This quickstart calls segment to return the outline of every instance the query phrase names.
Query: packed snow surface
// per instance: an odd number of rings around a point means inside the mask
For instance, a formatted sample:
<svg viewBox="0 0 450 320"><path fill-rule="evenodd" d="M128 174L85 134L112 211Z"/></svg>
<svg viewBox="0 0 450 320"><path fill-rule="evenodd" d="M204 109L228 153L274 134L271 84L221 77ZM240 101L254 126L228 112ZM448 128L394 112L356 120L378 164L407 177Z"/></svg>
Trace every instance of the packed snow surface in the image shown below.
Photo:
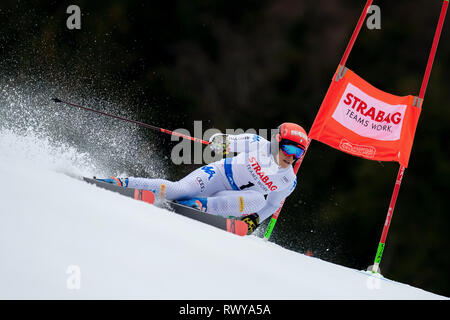
<svg viewBox="0 0 450 320"><path fill-rule="evenodd" d="M0 299L438 299L445 298L411 286L293 252L255 236L240 237L139 201L133 200L69 177L63 173L99 174L89 164L89 157L72 148L54 145L50 141L31 135L19 135L4 129L0 133Z"/></svg>

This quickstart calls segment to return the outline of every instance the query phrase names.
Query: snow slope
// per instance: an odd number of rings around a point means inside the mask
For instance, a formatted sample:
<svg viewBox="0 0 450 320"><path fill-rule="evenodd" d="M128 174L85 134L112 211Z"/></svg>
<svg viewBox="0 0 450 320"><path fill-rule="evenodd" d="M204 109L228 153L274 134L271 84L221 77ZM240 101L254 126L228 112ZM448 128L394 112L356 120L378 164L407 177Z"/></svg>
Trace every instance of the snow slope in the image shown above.
<svg viewBox="0 0 450 320"><path fill-rule="evenodd" d="M254 236L239 237L147 204L124 197L71 178L57 171L90 174L96 174L90 166L88 156L68 147L55 146L50 142L32 135L19 136L10 131L2 130L0 136L0 299L439 299L446 298L410 286L323 261L288 250Z"/></svg>

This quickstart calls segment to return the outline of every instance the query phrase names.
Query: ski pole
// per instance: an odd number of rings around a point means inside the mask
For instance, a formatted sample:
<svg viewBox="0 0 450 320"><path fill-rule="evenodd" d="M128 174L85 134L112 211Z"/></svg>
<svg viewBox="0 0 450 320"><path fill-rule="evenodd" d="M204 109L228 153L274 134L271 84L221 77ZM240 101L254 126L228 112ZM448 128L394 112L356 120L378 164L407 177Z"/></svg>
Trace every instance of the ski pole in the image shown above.
<svg viewBox="0 0 450 320"><path fill-rule="evenodd" d="M355 28L350 40L343 55L339 64L340 65L344 67L350 54L352 50L358 36L364 22L370 8L372 4L373 0L368 0L364 8Z"/></svg>
<svg viewBox="0 0 450 320"><path fill-rule="evenodd" d="M386 242L386 240L392 218L399 191L402 181L405 170L405 168L401 165L399 170L394 188L385 222L380 240L372 269L371 271L374 273L378 273L378 272Z"/></svg>
<svg viewBox="0 0 450 320"><path fill-rule="evenodd" d="M271 235L277 221L279 215L284 204L284 200L283 202L278 209L272 216L264 235L264 240L268 241ZM296 162L294 168L294 172L297 176L297 173L302 163L311 142L311 139L308 138L307 143L303 157Z"/></svg>
<svg viewBox="0 0 450 320"><path fill-rule="evenodd" d="M155 126L144 123L138 121L125 118L107 113L97 110L68 102L55 97L55 98L50 99L56 103L61 103L88 111L96 113L113 118L124 121L136 124L136 125L151 129L157 131L165 133L171 135L176 136L196 142L203 143L201 144L209 145L209 142L204 140L186 135L173 131L165 129Z"/></svg>
<svg viewBox="0 0 450 320"><path fill-rule="evenodd" d="M367 0L367 1L362 12L355 28L344 53L339 64L340 66L344 67L355 43L363 24L368 13L369 8L372 4L373 0ZM283 203L278 210L273 214L268 226L264 235L264 240L269 240L270 236L277 221L279 215L281 211ZM302 158L296 164L294 168L294 172L296 175L305 155L311 141L308 139L307 149L306 147L305 152Z"/></svg>
<svg viewBox="0 0 450 320"><path fill-rule="evenodd" d="M400 187L406 168L401 165L397 177L388 211L380 240L372 269L373 274L378 272L386 242L386 240L396 203ZM439 18L435 33L424 76L422 82L419 94L419 98L423 101L426 91L438 45L441 33L444 23L447 10L449 4L449 0L444 0L441 8L441 12Z"/></svg>

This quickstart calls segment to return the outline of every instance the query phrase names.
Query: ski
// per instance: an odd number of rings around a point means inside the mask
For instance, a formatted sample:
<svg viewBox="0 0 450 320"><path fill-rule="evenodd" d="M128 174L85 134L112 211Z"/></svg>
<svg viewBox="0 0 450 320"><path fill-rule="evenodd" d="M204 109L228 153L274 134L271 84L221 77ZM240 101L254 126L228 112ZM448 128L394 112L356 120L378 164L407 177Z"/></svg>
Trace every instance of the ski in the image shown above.
<svg viewBox="0 0 450 320"><path fill-rule="evenodd" d="M146 202L150 204L154 204L155 200L155 196L153 192L148 190L142 190L138 189L121 187L108 183L85 177L82 177L82 180L91 184L93 184L101 188L115 192L138 200Z"/></svg>
<svg viewBox="0 0 450 320"><path fill-rule="evenodd" d="M85 177L81 177L83 181L93 184L101 188L118 193L131 198L149 203L169 210L175 213L189 218L215 227L228 232L241 236L247 235L248 226L245 222L240 220L213 215L202 212L198 210L166 199L163 204L159 205L155 200L155 196L152 191L122 187L90 178Z"/></svg>

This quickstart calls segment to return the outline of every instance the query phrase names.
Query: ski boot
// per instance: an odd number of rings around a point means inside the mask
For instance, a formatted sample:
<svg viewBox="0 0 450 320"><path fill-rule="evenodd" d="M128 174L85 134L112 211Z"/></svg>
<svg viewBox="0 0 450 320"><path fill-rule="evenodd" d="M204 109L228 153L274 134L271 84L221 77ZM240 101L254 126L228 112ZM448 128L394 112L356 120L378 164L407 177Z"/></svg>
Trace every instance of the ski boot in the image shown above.
<svg viewBox="0 0 450 320"><path fill-rule="evenodd" d="M183 200L178 200L174 202L190 207L194 208L202 212L206 212L207 208L207 199L205 198L191 198L193 199Z"/></svg>
<svg viewBox="0 0 450 320"><path fill-rule="evenodd" d="M124 178L112 177L112 176L109 178L101 179L94 177L95 180L112 184L122 187L127 187L128 185L128 178Z"/></svg>

